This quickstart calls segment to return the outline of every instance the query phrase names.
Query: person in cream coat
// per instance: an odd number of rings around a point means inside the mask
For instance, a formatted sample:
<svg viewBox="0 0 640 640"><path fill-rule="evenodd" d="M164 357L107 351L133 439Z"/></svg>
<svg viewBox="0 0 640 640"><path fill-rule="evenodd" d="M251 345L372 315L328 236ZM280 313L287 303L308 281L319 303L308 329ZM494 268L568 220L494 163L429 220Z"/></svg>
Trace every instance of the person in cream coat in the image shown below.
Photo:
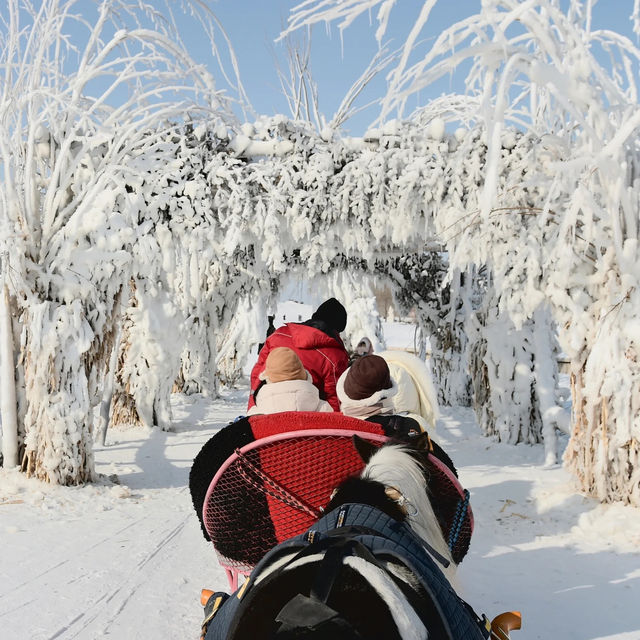
<svg viewBox="0 0 640 640"><path fill-rule="evenodd" d="M268 414L289 411L304 411L333 412L330 403L320 399L319 390L314 385L310 374L305 370L300 359L294 351L286 347L278 347L270 351L266 359L264 370L259 374L260 380L264 382L258 389L255 395L255 404L248 410L247 415Z"/></svg>

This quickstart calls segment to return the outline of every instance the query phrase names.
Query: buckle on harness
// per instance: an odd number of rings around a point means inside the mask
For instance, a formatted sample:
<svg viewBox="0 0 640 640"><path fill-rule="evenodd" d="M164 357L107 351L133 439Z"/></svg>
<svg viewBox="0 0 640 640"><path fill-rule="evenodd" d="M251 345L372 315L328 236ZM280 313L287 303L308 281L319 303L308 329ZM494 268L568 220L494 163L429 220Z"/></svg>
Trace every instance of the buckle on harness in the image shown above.
<svg viewBox="0 0 640 640"><path fill-rule="evenodd" d="M201 594L201 602L205 609L205 618L201 626L201 640L205 639L209 624L221 606L228 598L228 594L220 592L213 592L207 589L202 589ZM205 602L202 601L206 598Z"/></svg>
<svg viewBox="0 0 640 640"><path fill-rule="evenodd" d="M385 494L399 506L405 515L413 517L417 515L418 512L416 507L395 487L391 486L385 486Z"/></svg>

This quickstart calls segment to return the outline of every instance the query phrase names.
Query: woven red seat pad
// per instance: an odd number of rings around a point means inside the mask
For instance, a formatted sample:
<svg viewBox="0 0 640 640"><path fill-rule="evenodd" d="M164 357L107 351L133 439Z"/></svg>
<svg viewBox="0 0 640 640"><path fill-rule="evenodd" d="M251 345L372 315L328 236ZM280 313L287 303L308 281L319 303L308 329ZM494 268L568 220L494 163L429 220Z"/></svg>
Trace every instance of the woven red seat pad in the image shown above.
<svg viewBox="0 0 640 640"><path fill-rule="evenodd" d="M223 429L227 437L214 436L212 440L221 440L221 447L216 446L217 460L228 460L210 469L212 479L218 470L224 468L215 486L211 486L202 513L203 523L223 564L248 571L271 547L308 529L317 518L313 515L328 503L331 491L347 477L361 473L363 464L351 442L351 433L371 434L374 441L380 442L385 436L381 425L334 413L287 412L276 414L251 416L231 424ZM429 490L437 517L447 538L454 521L459 500L463 497L463 490L455 476L446 465L430 455ZM473 514L469 505L452 553L455 561L459 563L467 552L473 528ZM244 450L244 461L235 457L233 441ZM255 467L259 469L258 475L251 469Z"/></svg>
<svg viewBox="0 0 640 640"><path fill-rule="evenodd" d="M248 419L254 436L256 440L282 433L310 429L342 429L384 435L384 431L380 425L344 415L340 413L300 412L285 412L275 414L250 416Z"/></svg>
<svg viewBox="0 0 640 640"><path fill-rule="evenodd" d="M288 412L276 414L251 416L224 428L241 431L241 423L248 421L255 441L245 445L243 456L248 466L238 459L233 460L223 471L205 501L203 512L204 523L219 554L226 564L243 569L252 565L275 544L301 533L312 525L317 517L295 504L291 504L288 495L294 496L316 513L329 502L331 490L349 475L358 474L364 466L351 441L351 434L356 431L365 438L368 433L379 442L385 435L380 426L336 413ZM266 509L260 507L260 500L264 501ZM259 476L252 470L259 467ZM286 489L283 501L281 489Z"/></svg>
<svg viewBox="0 0 640 640"><path fill-rule="evenodd" d="M317 444L300 441L291 455L300 458L300 463L303 467L309 456L315 455L344 464L346 470L336 469L334 474L318 477L315 484L308 485L309 479L303 474L291 473L284 485L296 493L309 496L314 507L323 507L328 502L330 491L349 475L358 474L364 466L354 448L349 444L328 441ZM304 413L277 414L284 419L276 426L266 419L274 416L255 416L250 419L252 431L257 438L295 430L321 428L350 429L384 435L384 431L379 424L349 417L342 414ZM428 484L435 511L446 539L454 523L459 501L464 498L463 489L459 481L443 462L430 455L430 476ZM291 521L293 515L290 509L283 509L281 502L267 496L278 543L300 533L297 529L303 522L307 523L302 532L314 522L314 517L296 514L294 527ZM454 560L459 563L467 553L474 526L473 511L468 504L458 538L452 550ZM271 468L279 478L282 472L278 467L284 463L277 450L267 449L260 453L265 469ZM333 447L334 451L321 456L323 447Z"/></svg>
<svg viewBox="0 0 640 640"><path fill-rule="evenodd" d="M331 491L347 477L359 473L364 466L349 437L327 436L322 438L285 440L260 448L259 455L261 469L295 496L300 497L317 512L329 502ZM339 413L297 412L255 416L249 418L254 437L258 440L278 434L309 430L328 429L354 431L384 435L382 428L378 425L345 416ZM277 542L282 542L308 529L317 518L285 503L267 493L267 501Z"/></svg>

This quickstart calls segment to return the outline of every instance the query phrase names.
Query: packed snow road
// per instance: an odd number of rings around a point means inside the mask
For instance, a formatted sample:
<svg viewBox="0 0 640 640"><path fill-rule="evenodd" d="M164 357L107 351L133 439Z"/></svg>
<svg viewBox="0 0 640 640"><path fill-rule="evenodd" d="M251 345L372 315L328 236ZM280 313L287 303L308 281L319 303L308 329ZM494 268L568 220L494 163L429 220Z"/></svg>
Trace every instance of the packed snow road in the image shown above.
<svg viewBox="0 0 640 640"><path fill-rule="evenodd" d="M202 614L198 596L201 588L226 589L227 583L211 546L202 536L187 487L188 473L194 456L213 433L245 410L246 390L238 390L212 402L200 397L173 397L175 432L139 429L109 432L106 446L95 450L97 470L105 477L101 484L72 488L52 487L0 469L0 638L10 640L89 640L108 637L120 640L197 638ZM513 639L631 640L640 638L640 616L636 616L640 589L640 511L618 505L602 506L574 493L570 480L561 468L543 469L543 447L501 445L480 436L471 411L464 409L447 409L438 424L437 439L453 457L464 485L471 490L476 526L469 553L459 569L459 583L466 598L477 610L492 615L507 609L522 609L525 627Z"/></svg>
<svg viewBox="0 0 640 640"><path fill-rule="evenodd" d="M187 488L188 474L194 456L211 434L243 410L240 403L219 401L214 406L192 404L184 397L175 408L176 431L172 433L143 430L109 432L106 447L96 450L97 471L120 481L117 485L106 477L102 485L64 489L26 481L16 474L3 478L1 498L17 502L1 506L2 535L0 603L0 637L10 639L87 639L109 637L125 640L132 638L171 638L196 637L200 620L199 591L204 585L225 586L224 573L218 568L212 548L202 537Z"/></svg>

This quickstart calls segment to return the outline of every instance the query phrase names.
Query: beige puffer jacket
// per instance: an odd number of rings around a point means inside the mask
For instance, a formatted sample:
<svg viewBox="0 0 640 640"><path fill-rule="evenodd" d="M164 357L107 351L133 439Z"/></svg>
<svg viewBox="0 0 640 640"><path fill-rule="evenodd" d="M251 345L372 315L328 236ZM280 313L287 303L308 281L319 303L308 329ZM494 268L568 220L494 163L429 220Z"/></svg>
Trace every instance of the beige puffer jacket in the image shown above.
<svg viewBox="0 0 640 640"><path fill-rule="evenodd" d="M318 390L312 383L310 373L305 380L289 380L266 384L261 387L257 395L256 404L248 410L247 415L268 414L290 411L304 411L333 412L331 405L327 402L320 399Z"/></svg>

